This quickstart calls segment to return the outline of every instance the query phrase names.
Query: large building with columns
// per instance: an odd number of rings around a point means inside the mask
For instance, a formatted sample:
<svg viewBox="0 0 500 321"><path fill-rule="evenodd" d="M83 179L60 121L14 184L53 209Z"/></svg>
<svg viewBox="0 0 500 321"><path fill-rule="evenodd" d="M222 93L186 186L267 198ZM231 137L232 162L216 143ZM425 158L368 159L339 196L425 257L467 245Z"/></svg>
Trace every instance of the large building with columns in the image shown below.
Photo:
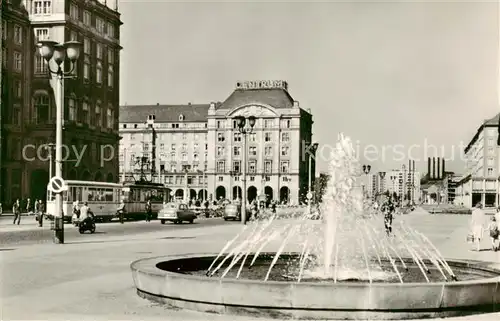
<svg viewBox="0 0 500 321"><path fill-rule="evenodd" d="M120 176L126 180L138 180L142 176L150 181L161 182L178 198L185 198L234 199L242 197L243 179L242 172L244 156L243 152L244 138L239 131L236 120L240 116L256 116L256 124L246 136L247 197L251 201L261 194L278 201L297 203L303 200L308 190L309 178L314 183L315 162L307 147L312 143L312 113L302 108L291 96L286 81L237 81L236 87L226 100L208 104L120 106ZM309 177L309 161L312 173Z"/></svg>
<svg viewBox="0 0 500 321"><path fill-rule="evenodd" d="M499 149L497 142L499 131L499 121L500 113L494 117L485 121L481 124L464 151L466 162L465 172L462 178L457 184L455 191L455 204L462 204L467 207L471 207L480 201L485 207L494 207L499 205L499 182L500 164Z"/></svg>

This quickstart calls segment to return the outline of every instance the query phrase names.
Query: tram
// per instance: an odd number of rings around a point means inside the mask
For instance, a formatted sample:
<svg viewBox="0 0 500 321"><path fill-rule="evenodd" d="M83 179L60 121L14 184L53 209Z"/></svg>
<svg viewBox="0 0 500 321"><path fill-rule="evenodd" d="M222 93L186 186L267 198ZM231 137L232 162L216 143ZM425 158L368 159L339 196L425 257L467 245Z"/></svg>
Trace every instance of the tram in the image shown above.
<svg viewBox="0 0 500 321"><path fill-rule="evenodd" d="M159 211L163 208L163 204L166 199L166 190L164 184L145 182L127 182L122 184L122 198L125 204L125 211L124 215L126 219L131 219L144 218L146 214L146 204L147 200L151 201L151 205L153 215L152 219L156 219Z"/></svg>
<svg viewBox="0 0 500 321"><path fill-rule="evenodd" d="M110 221L116 216L116 212L120 201L122 190L122 185L120 184L101 182L71 180L65 180L67 190L62 193L63 201L63 205L64 221L71 221L73 204L75 201L79 201L81 207L84 202L88 202L88 206L94 214L95 219L101 221ZM48 215L55 215L55 194L47 187L47 195L46 210Z"/></svg>

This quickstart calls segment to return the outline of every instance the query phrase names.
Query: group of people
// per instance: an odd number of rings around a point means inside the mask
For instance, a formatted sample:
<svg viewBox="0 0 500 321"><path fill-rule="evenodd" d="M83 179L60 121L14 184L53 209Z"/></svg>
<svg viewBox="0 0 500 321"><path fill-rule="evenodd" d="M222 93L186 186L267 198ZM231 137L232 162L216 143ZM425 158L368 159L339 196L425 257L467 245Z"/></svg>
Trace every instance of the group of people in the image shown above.
<svg viewBox="0 0 500 321"><path fill-rule="evenodd" d="M500 231L499 227L500 215L500 206L497 210L496 214L491 217L489 222L487 222L486 216L482 208L483 207L481 202L478 202L472 212L470 223L469 241L476 245L473 250L480 251L480 243L483 237L484 233L486 230L490 237L492 250L496 252L496 251L500 250Z"/></svg>
<svg viewBox="0 0 500 321"><path fill-rule="evenodd" d="M45 206L44 202L40 199L35 199L33 203L30 198L27 198L25 203L21 205L21 201L22 200L18 199L13 203L12 212L14 215L13 225L14 224L20 225L22 213L25 213L29 215L33 214L37 215L37 219L41 228L43 225L43 218L45 211Z"/></svg>

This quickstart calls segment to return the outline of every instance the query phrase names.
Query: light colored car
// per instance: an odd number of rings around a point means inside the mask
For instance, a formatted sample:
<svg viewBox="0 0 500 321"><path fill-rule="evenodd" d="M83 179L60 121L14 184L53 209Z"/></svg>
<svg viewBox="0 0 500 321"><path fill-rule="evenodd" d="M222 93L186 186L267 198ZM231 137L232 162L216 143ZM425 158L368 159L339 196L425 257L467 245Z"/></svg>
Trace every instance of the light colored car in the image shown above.
<svg viewBox="0 0 500 321"><path fill-rule="evenodd" d="M241 205L232 203L233 204L229 204L225 205L224 210L224 220L240 220L241 218Z"/></svg>
<svg viewBox="0 0 500 321"><path fill-rule="evenodd" d="M168 203L164 205L163 209L160 210L158 214L158 219L160 220L161 224L165 224L166 221L174 222L175 224L179 224L184 221L189 222L191 225L197 217L194 211L190 210L187 204L181 203Z"/></svg>

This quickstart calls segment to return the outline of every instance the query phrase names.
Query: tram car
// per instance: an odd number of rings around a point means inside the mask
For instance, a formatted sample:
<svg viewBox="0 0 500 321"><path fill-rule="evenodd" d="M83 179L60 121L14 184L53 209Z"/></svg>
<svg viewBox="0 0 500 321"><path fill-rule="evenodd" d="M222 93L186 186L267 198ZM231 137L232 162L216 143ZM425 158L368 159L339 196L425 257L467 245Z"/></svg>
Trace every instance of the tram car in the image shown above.
<svg viewBox="0 0 500 321"><path fill-rule="evenodd" d="M157 219L158 213L163 207L166 195L164 184L144 182L129 182L123 183L122 190L122 198L125 204L125 208L124 219L143 219L146 215L146 204L147 200L151 200L152 214L152 219Z"/></svg>
<svg viewBox="0 0 500 321"><path fill-rule="evenodd" d="M62 192L64 220L66 222L71 222L73 205L78 200L80 208L86 201L89 207L97 221L107 222L112 220L116 216L116 212L120 202L122 190L122 185L120 184L101 182L71 180L66 180L67 191ZM55 216L55 194L47 187L47 195L46 210L48 215Z"/></svg>

